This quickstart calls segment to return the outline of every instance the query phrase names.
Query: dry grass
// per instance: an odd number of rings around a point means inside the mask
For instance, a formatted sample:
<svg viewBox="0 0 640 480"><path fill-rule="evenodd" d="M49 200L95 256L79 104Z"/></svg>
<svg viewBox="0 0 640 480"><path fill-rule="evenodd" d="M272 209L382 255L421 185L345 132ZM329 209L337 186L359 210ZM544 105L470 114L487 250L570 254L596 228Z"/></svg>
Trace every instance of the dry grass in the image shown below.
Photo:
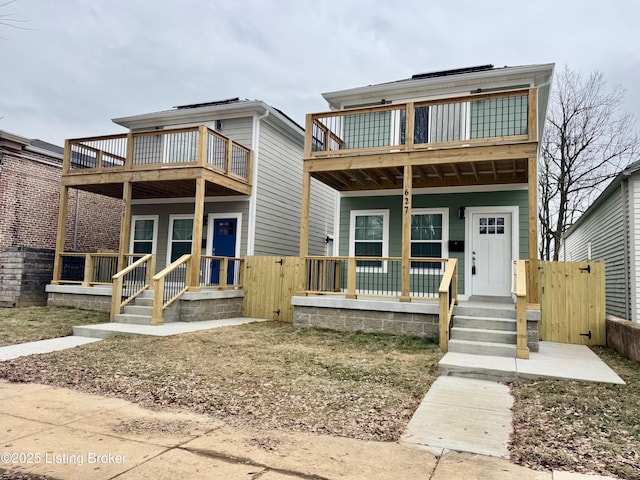
<svg viewBox="0 0 640 480"><path fill-rule="evenodd" d="M441 354L437 344L414 338L356 333L344 333L307 329L294 329L288 324L268 322L165 338L119 337L69 350L17 359L0 364L0 377L13 381L47 383L98 394L119 396L152 407L182 407L215 416L235 425L264 429L281 428L364 439L391 440L398 439L417 406L438 374L437 367Z"/></svg>
<svg viewBox="0 0 640 480"><path fill-rule="evenodd" d="M61 307L24 307L22 308L0 308L0 346L10 345L46 339L72 335L72 326L81 325L109 322L109 314L105 312L100 312Z"/></svg>
<svg viewBox="0 0 640 480"><path fill-rule="evenodd" d="M585 473L596 473L632 480L640 480L640 364L626 359L610 349L594 348L595 352L624 379L627 385L614 385L580 382L557 381L515 382L510 387L515 399L514 410L514 433L511 446L512 460L532 468L570 470Z"/></svg>

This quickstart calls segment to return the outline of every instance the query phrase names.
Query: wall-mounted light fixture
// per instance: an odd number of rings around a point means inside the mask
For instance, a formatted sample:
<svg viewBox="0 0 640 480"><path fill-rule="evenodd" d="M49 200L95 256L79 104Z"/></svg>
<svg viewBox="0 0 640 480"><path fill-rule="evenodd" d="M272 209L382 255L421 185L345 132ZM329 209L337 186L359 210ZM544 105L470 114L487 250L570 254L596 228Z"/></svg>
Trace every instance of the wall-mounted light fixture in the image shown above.
<svg viewBox="0 0 640 480"><path fill-rule="evenodd" d="M459 216L459 219L464 220L465 218L465 207L460 207L458 212Z"/></svg>
<svg viewBox="0 0 640 480"><path fill-rule="evenodd" d="M215 123L215 130L217 131L221 131L223 127L223 122L220 120L216 120Z"/></svg>

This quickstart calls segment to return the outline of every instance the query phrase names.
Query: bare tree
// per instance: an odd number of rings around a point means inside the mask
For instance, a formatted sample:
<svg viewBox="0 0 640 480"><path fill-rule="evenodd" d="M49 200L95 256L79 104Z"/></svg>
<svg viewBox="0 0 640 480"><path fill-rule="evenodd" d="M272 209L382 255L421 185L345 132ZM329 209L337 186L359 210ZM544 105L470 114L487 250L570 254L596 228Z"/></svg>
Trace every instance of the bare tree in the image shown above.
<svg viewBox="0 0 640 480"><path fill-rule="evenodd" d="M31 30L23 26L23 24L29 21L17 18L15 13L1 13L1 10L0 11L0 27L9 27L26 30ZM3 10L9 5L16 2L18 0L9 0L3 3L0 3L0 8Z"/></svg>
<svg viewBox="0 0 640 480"><path fill-rule="evenodd" d="M547 119L544 139L541 146L541 158L539 170L540 205L538 214L541 226L540 257L544 260L558 260L561 236L606 186L609 180L632 161L637 148L638 136L635 117L621 110L625 93L620 86L609 87L601 74L597 71L586 78L566 67L555 78Z"/></svg>

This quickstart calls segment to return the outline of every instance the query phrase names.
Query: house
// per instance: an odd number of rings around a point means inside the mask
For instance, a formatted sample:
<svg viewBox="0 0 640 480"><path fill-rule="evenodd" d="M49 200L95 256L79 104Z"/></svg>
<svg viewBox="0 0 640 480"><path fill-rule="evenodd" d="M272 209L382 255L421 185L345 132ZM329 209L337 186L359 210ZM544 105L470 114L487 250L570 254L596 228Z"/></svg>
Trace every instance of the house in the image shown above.
<svg viewBox="0 0 640 480"><path fill-rule="evenodd" d="M32 139L0 130L0 307L17 307L46 304L47 298L44 286L52 280L54 250L56 242L58 208L62 169L63 151L61 147L36 139ZM95 251L99 248L117 248L118 224L122 204L120 200L104 197L72 188L69 192L69 207L66 220L68 227L64 243L66 251Z"/></svg>
<svg viewBox="0 0 640 480"><path fill-rule="evenodd" d="M560 259L566 261L605 260L606 314L640 323L640 161L631 164L618 174L592 204L568 230L563 236L561 244Z"/></svg>
<svg viewBox="0 0 640 480"><path fill-rule="evenodd" d="M242 315L242 279L245 256L297 255L299 248L304 130L285 114L261 101L233 98L214 102L178 106L169 110L114 119L115 123L128 129L128 133L66 141L54 279L48 288L50 305L87 305L112 312L112 316L128 314L124 307L140 306L134 297L152 297L153 323L159 323L168 318L198 320ZM65 218L69 202L67 191L73 187L124 201L124 212L119 223L118 253L109 255L85 255L83 278L73 278L67 274L68 255L61 240L66 232ZM332 236L336 194L330 186L314 181L315 201L310 208L312 219L309 223L309 251L320 256L326 254L327 238Z"/></svg>
<svg viewBox="0 0 640 480"><path fill-rule="evenodd" d="M406 79L322 94L331 111L307 115L304 160L303 218L300 255L307 258L307 274L294 301L295 325L409 334L435 337L447 343L449 323L438 320L451 314L458 300L510 303L513 311L513 297L521 298L521 318L540 308L536 280L527 264L537 262L537 157L545 118L554 64L496 68L490 65L413 75ZM305 239L311 239L309 206L313 197L308 187L314 179L340 192L334 239L334 258L313 257ZM518 354L525 357L527 331L518 330ZM536 349L535 321L529 328L529 346Z"/></svg>

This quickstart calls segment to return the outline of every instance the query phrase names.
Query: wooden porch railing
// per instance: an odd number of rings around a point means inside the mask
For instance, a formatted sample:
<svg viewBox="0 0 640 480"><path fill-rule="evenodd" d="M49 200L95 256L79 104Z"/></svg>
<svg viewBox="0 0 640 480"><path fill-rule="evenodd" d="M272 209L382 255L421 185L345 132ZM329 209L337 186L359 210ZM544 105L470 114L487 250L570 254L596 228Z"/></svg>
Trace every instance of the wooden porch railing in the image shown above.
<svg viewBox="0 0 640 480"><path fill-rule="evenodd" d="M221 290L230 288L239 289L243 287L243 275L244 258L217 256L203 256L201 257L200 274L200 280L199 287L204 288L219 289Z"/></svg>
<svg viewBox="0 0 640 480"><path fill-rule="evenodd" d="M516 295L516 320L517 344L516 357L522 359L529 359L529 350L527 344L527 279L528 261L524 260L513 260L512 293Z"/></svg>
<svg viewBox="0 0 640 480"><path fill-rule="evenodd" d="M443 352L448 352L448 342L450 334L450 325L454 307L457 302L458 270L457 259L449 259L439 289L439 331L440 347Z"/></svg>
<svg viewBox="0 0 640 480"><path fill-rule="evenodd" d="M140 170L159 167L184 166L201 166L248 184L251 179L252 159L251 150L206 126L198 127L178 128L74 139L67 140L65 144L65 157L63 165L63 173L95 173Z"/></svg>
<svg viewBox="0 0 640 480"><path fill-rule="evenodd" d="M305 158L331 157L352 154L398 151L410 151L430 148L475 145L501 141L518 142L537 141L537 110L535 89L524 88L505 91L477 93L426 101L397 103L359 108L353 108L310 114L307 122ZM413 125L413 129L408 129L408 125Z"/></svg>
<svg viewBox="0 0 640 480"><path fill-rule="evenodd" d="M401 298L401 291L409 291L411 298L428 299L436 300L439 296L439 285L448 265L453 259L414 257L409 259L410 265L409 285L403 286L402 269L402 257L342 257L308 256L306 260L306 276L304 290L305 294L340 294L352 299L356 299L360 295Z"/></svg>
<svg viewBox="0 0 640 480"><path fill-rule="evenodd" d="M113 276L112 304L111 308L110 321L113 322L116 314L119 314L124 306L132 301L151 285L152 277L155 271L155 263L156 257L152 254L148 254L143 256Z"/></svg>
<svg viewBox="0 0 640 480"><path fill-rule="evenodd" d="M101 285L102 284L106 285L111 284L112 277L117 271L117 267L118 253L91 253L63 252L58 255L58 262L59 268L53 272L52 284L79 284L83 286Z"/></svg>
<svg viewBox="0 0 640 480"><path fill-rule="evenodd" d="M188 287L187 283L188 273L191 267L192 254L185 254L157 274L152 277L154 294L153 307L153 312L151 322L152 325L158 325L163 324L163 310L176 300L186 291Z"/></svg>

